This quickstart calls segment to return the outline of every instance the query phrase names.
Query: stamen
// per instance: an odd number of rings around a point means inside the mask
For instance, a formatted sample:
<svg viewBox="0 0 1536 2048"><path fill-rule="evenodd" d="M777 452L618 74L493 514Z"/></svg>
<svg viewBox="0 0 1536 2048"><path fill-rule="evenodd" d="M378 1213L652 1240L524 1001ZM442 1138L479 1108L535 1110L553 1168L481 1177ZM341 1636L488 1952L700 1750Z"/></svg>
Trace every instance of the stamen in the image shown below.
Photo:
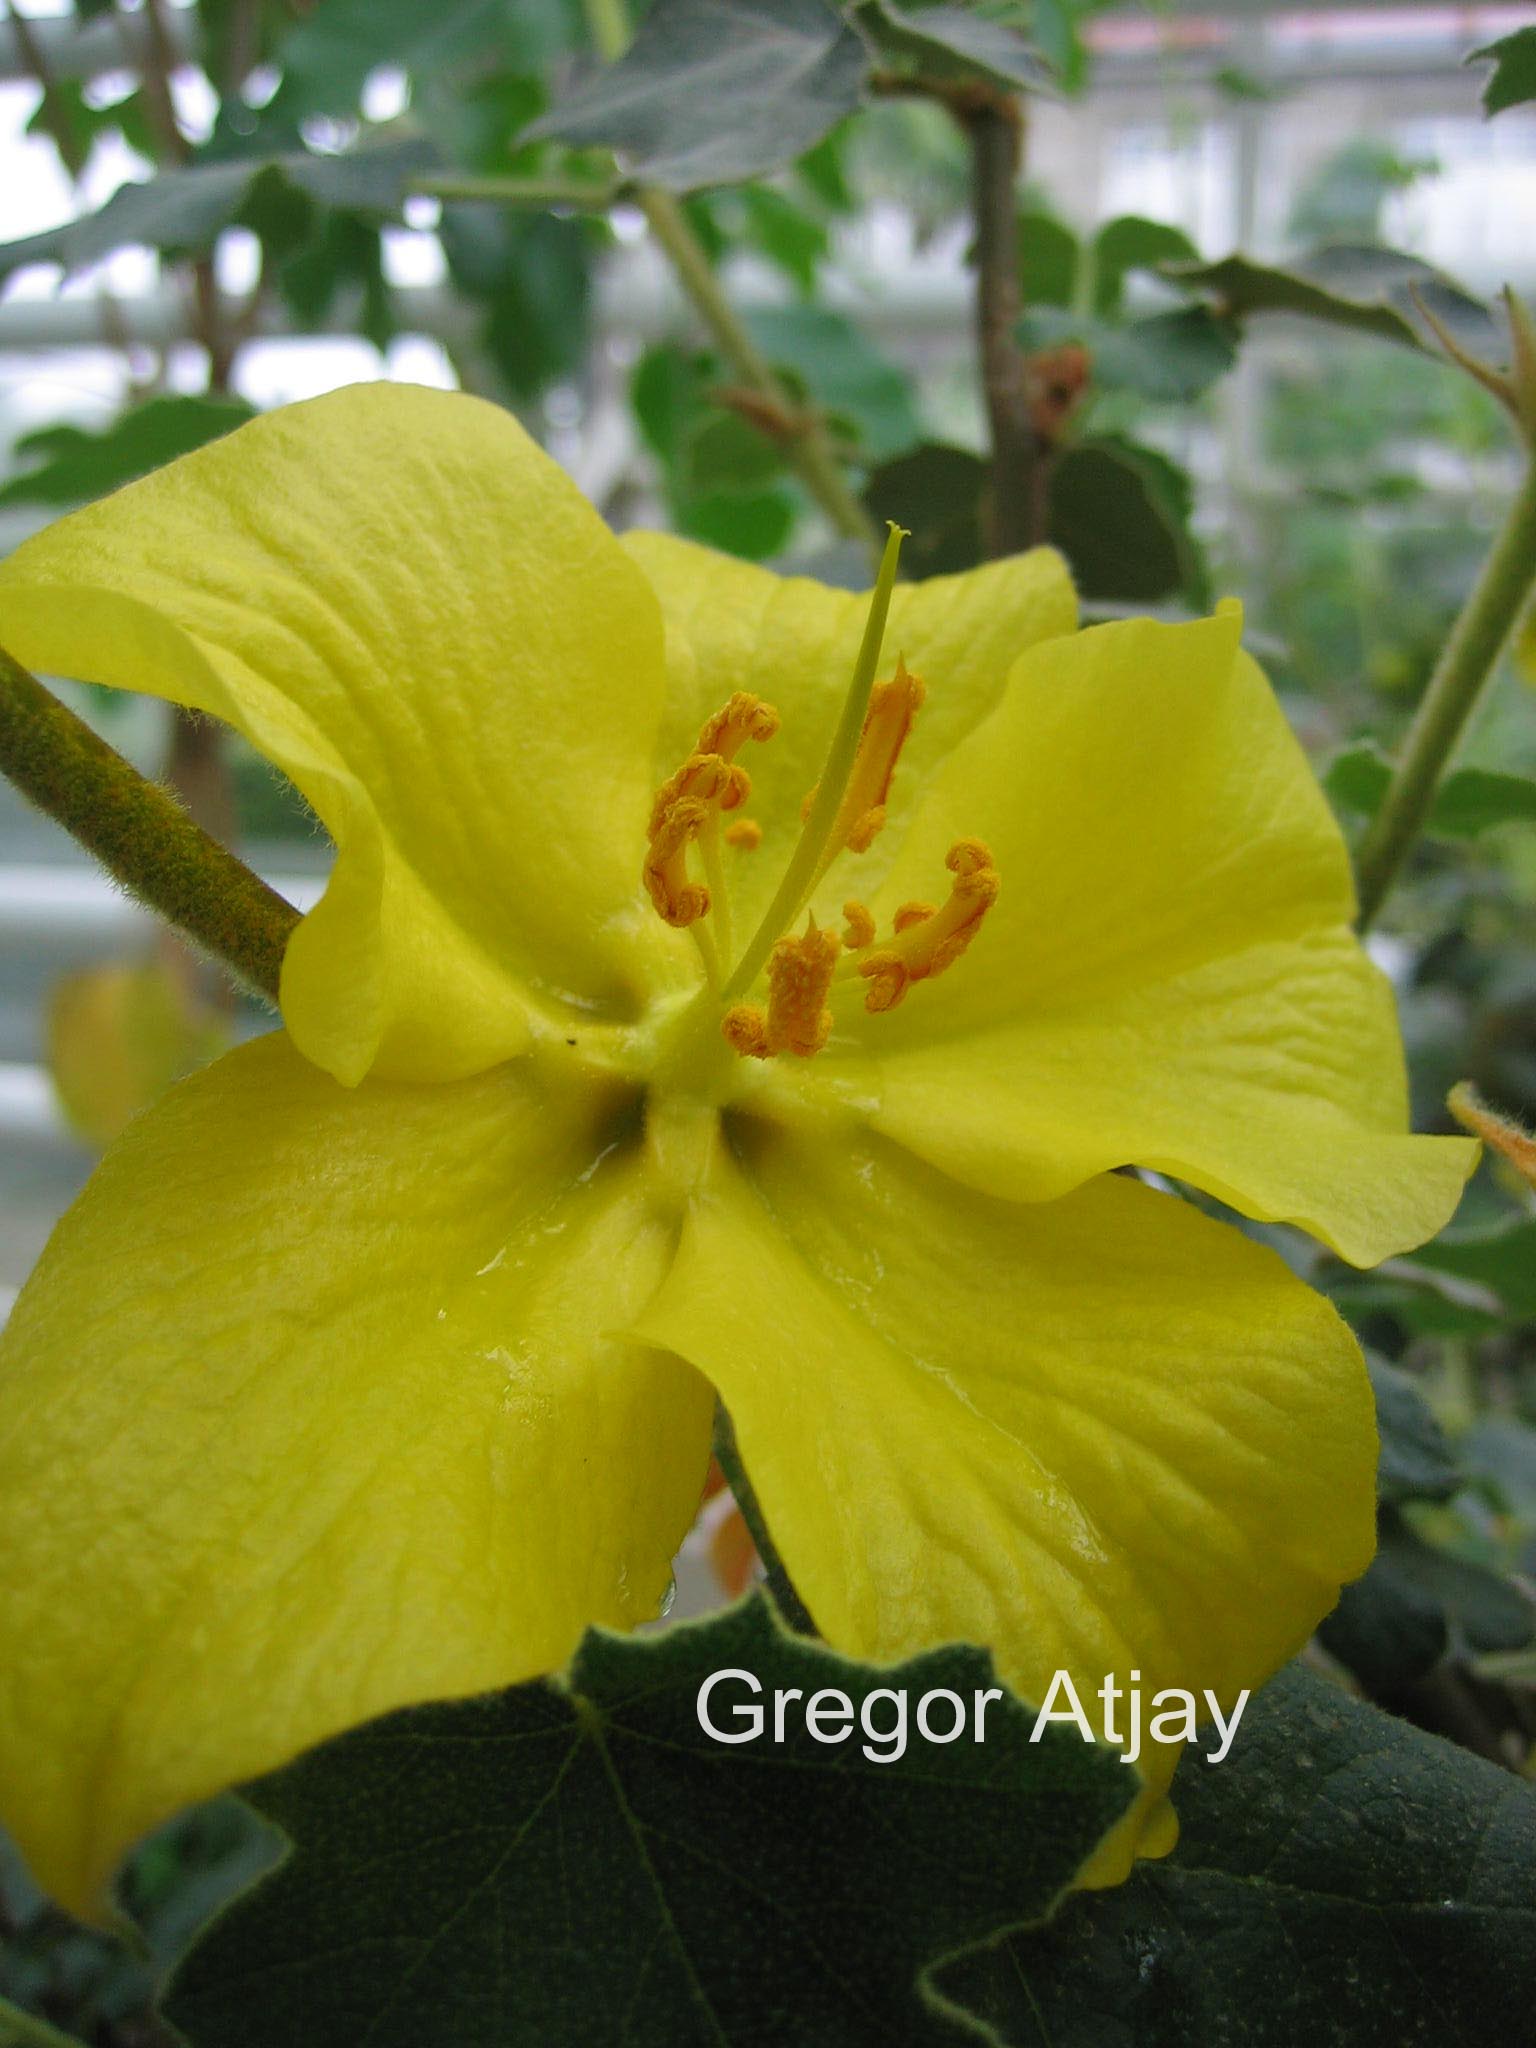
<svg viewBox="0 0 1536 2048"><path fill-rule="evenodd" d="M868 907L855 899L844 903L844 914L846 921L843 937L846 948L852 952L857 952L871 943L876 932L876 921Z"/></svg>
<svg viewBox="0 0 1536 2048"><path fill-rule="evenodd" d="M749 817L736 820L726 828L723 836L727 844L743 851L754 851L761 843L763 835L762 825Z"/></svg>
<svg viewBox="0 0 1536 2048"><path fill-rule="evenodd" d="M825 867L842 847L863 853L884 825L889 794L898 760L927 691L921 680L910 674L899 656L894 676L874 686L860 735L855 758L833 831ZM806 799L807 812L815 793Z"/></svg>
<svg viewBox="0 0 1536 2048"><path fill-rule="evenodd" d="M715 874L715 890L688 878L688 848L721 813L738 809L750 794L751 782L746 770L734 762L735 753L748 738L762 742L778 731L779 719L776 710L748 692L738 692L700 728L698 747L656 793L648 825L649 846L641 875L656 912L671 926L688 927L706 915L719 892L719 875Z"/></svg>
<svg viewBox="0 0 1536 2048"><path fill-rule="evenodd" d="M727 1011L721 1023L725 1038L740 1055L765 1059L785 1050L801 1058L815 1056L825 1045L834 1021L827 1001L841 947L837 934L817 927L812 918L803 934L778 940L768 960L769 1000L766 1013L757 1005L737 1004Z"/></svg>
<svg viewBox="0 0 1536 2048"><path fill-rule="evenodd" d="M980 840L967 839L952 845L945 864L955 878L949 899L938 909L915 903L903 905L894 918L895 937L857 963L856 972L869 982L864 1003L868 1012L882 1012L898 1006L912 983L939 975L967 949L988 910L996 900L1001 886L990 852Z"/></svg>

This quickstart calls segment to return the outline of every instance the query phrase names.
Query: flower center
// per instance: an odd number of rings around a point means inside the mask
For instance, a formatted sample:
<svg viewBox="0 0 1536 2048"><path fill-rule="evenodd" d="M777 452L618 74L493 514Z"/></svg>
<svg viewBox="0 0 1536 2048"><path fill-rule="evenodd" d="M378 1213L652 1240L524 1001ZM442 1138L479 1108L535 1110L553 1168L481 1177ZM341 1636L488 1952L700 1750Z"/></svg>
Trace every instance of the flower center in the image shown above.
<svg viewBox="0 0 1536 2048"><path fill-rule="evenodd" d="M940 974L966 950L999 891L990 851L977 839L959 840L946 857L952 883L945 903L901 905L889 936L878 937L876 919L861 901L846 902L842 934L817 924L809 901L843 851L865 852L885 824L887 802L901 754L926 692L899 657L892 676L875 681L903 531L892 525L854 672L821 778L803 802L801 834L764 919L732 967L732 919L723 848L749 853L761 841L761 827L740 813L751 795L750 774L736 757L747 741L769 742L780 728L777 710L749 693L738 692L702 726L696 747L656 793L642 878L654 908L668 924L690 930L721 1009L720 1030L741 1057L812 1056L825 1046L834 1024L833 1001L838 988L863 980L865 1009L875 1014L897 1007L913 984ZM766 976L766 1000L751 999L760 974ZM803 912L808 919L804 931L793 930Z"/></svg>

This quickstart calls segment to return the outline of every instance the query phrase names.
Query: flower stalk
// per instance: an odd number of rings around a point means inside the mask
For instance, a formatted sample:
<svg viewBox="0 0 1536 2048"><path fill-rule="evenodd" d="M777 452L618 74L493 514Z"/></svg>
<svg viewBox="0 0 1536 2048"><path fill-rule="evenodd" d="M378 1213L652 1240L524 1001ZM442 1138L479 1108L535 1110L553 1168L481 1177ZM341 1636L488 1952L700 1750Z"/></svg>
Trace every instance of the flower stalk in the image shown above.
<svg viewBox="0 0 1536 2048"><path fill-rule="evenodd" d="M815 1636L818 1632L774 1545L738 1449L733 1424L723 1402L716 1405L713 1451L762 1561L767 1585L783 1621L797 1633Z"/></svg>
<svg viewBox="0 0 1536 2048"><path fill-rule="evenodd" d="M1533 456L1471 592L1448 637L1405 740L1397 766L1382 803L1360 843L1356 859L1360 930L1366 931L1376 919L1424 825L1440 783L1481 694L1536 587L1536 460Z"/></svg>
<svg viewBox="0 0 1536 2048"><path fill-rule="evenodd" d="M144 776L0 648L0 772L90 851L122 886L205 951L224 961L247 986L275 1001L284 949L300 913L193 821L167 791Z"/></svg>

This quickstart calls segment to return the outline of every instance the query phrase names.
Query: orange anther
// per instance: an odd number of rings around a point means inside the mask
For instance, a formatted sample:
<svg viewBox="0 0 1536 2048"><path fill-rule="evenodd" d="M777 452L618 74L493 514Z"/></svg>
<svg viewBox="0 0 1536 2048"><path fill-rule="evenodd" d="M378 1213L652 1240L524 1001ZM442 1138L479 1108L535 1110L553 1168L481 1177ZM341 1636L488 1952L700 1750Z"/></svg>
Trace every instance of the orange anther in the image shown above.
<svg viewBox="0 0 1536 2048"><path fill-rule="evenodd" d="M761 843L763 835L762 827L757 821L749 818L742 818L734 821L723 833L727 844L745 851L755 850Z"/></svg>
<svg viewBox="0 0 1536 2048"><path fill-rule="evenodd" d="M895 917L895 936L858 963L858 972L868 983L864 1007L875 1013L897 1007L911 984L940 974L966 950L999 892L1000 882L989 851L980 840L961 840L951 847L945 864L955 878L948 901L936 910L919 904L905 904Z"/></svg>
<svg viewBox="0 0 1536 2048"><path fill-rule="evenodd" d="M851 951L858 951L870 944L875 934L876 922L868 907L855 899L844 903L845 926L843 936L845 946Z"/></svg>
<svg viewBox="0 0 1536 2048"><path fill-rule="evenodd" d="M842 945L836 934L809 923L804 933L779 939L768 960L769 999L766 1014L754 1005L737 1005L727 1012L721 1026L728 1041L743 1056L767 1058L783 1051L810 1058L825 1046L834 1020L826 1002Z"/></svg>
<svg viewBox="0 0 1536 2048"><path fill-rule="evenodd" d="M778 713L748 692L738 692L700 728L699 746L657 791L648 823L649 847L641 874L654 908L667 924L684 928L705 915L711 906L708 887L688 880L687 851L713 813L737 810L750 793L750 777L732 758L745 739L766 740L778 730Z"/></svg>

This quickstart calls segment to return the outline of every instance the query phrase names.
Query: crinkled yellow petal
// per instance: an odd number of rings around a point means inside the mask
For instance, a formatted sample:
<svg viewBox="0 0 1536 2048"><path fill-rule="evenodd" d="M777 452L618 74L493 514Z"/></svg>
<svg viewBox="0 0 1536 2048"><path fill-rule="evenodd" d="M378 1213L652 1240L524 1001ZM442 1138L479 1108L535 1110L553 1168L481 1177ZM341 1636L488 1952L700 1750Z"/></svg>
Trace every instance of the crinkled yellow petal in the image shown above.
<svg viewBox="0 0 1536 2048"><path fill-rule="evenodd" d="M240 730L302 789L338 845L338 862L325 896L291 941L281 986L285 1020L302 1052L349 1084L374 1067L402 1079L448 1078L479 1070L527 1044L527 1005L569 991L584 1003L621 1010L635 1000L639 868L663 678L661 620L647 586L577 489L506 412L464 395L372 383L277 411L44 530L0 568L0 642L30 667L147 692L212 713Z"/></svg>
<svg viewBox="0 0 1536 2048"><path fill-rule="evenodd" d="M1462 1139L1408 1137L1402 1051L1390 988L1352 936L1353 890L1343 840L1265 679L1239 648L1236 610L1183 627L1140 621L1099 627L1026 654L996 712L957 748L932 781L875 908L883 925L903 898L934 897L951 843L974 836L990 848L1002 894L965 957L890 1013L868 1018L850 993L831 1047L806 1073L774 1075L758 1085L787 1095L830 1088L862 1106L878 1127L969 1184L1013 1199L1051 1199L1101 1170L1132 1162L1183 1177L1256 1217L1299 1222L1355 1262L1369 1263L1429 1238L1452 1214L1477 1152Z"/></svg>
<svg viewBox="0 0 1536 2048"><path fill-rule="evenodd" d="M832 589L806 577L785 577L663 533L630 532L623 543L660 598L667 629L668 699L657 751L657 782L687 756L703 720L736 690L747 690L776 706L783 720L774 740L741 755L754 785L747 811L764 832L756 851L731 857L728 871L738 931L749 932L768 904L801 827L801 802L817 782L849 683L869 607L868 595ZM1042 548L961 574L898 585L891 602L882 675L893 671L898 653L927 686L927 697L901 756L889 803L887 825L866 857L838 862L836 881L858 895L888 864L917 793L938 762L996 704L1015 658L1039 641L1075 630L1077 601L1065 565L1054 551Z"/></svg>
<svg viewBox="0 0 1536 2048"><path fill-rule="evenodd" d="M672 1238L620 1154L598 1167L612 1106L591 1097L547 1100L515 1066L434 1088L370 1081L350 1092L318 1072L279 1033L223 1058L130 1126L59 1227L0 1341L0 1484L8 1534L0 1591L0 1813L44 1886L78 1914L100 1910L108 1877L128 1844L182 1805L268 1769L333 1732L407 1702L498 1687L559 1666L589 1622L627 1626L654 1613L704 1480L713 1398L686 1365L621 1339L665 1269Z"/></svg>
<svg viewBox="0 0 1536 2048"><path fill-rule="evenodd" d="M1376 1442L1371 1394L1357 1345L1329 1303L1296 1280L1277 1257L1172 1196L1108 1175L1053 1203L1016 1205L972 1193L875 1136L839 1146L748 1123L732 1170L692 1209L677 1262L639 1330L689 1359L719 1387L774 1540L819 1629L842 1651L884 1661L951 1638L988 1644L1007 1683L1038 1704L1058 1668L1070 1671L1091 1715L1104 1677L1140 1671L1144 1698L1166 1687L1213 1691L1226 1708L1292 1654L1373 1552ZM1143 1753L1149 1794L1135 1814L1145 1852L1165 1851L1173 1833L1161 1804L1177 1751ZM1098 1882L1123 1874L1134 1839L1122 1833L1090 1874Z"/></svg>

